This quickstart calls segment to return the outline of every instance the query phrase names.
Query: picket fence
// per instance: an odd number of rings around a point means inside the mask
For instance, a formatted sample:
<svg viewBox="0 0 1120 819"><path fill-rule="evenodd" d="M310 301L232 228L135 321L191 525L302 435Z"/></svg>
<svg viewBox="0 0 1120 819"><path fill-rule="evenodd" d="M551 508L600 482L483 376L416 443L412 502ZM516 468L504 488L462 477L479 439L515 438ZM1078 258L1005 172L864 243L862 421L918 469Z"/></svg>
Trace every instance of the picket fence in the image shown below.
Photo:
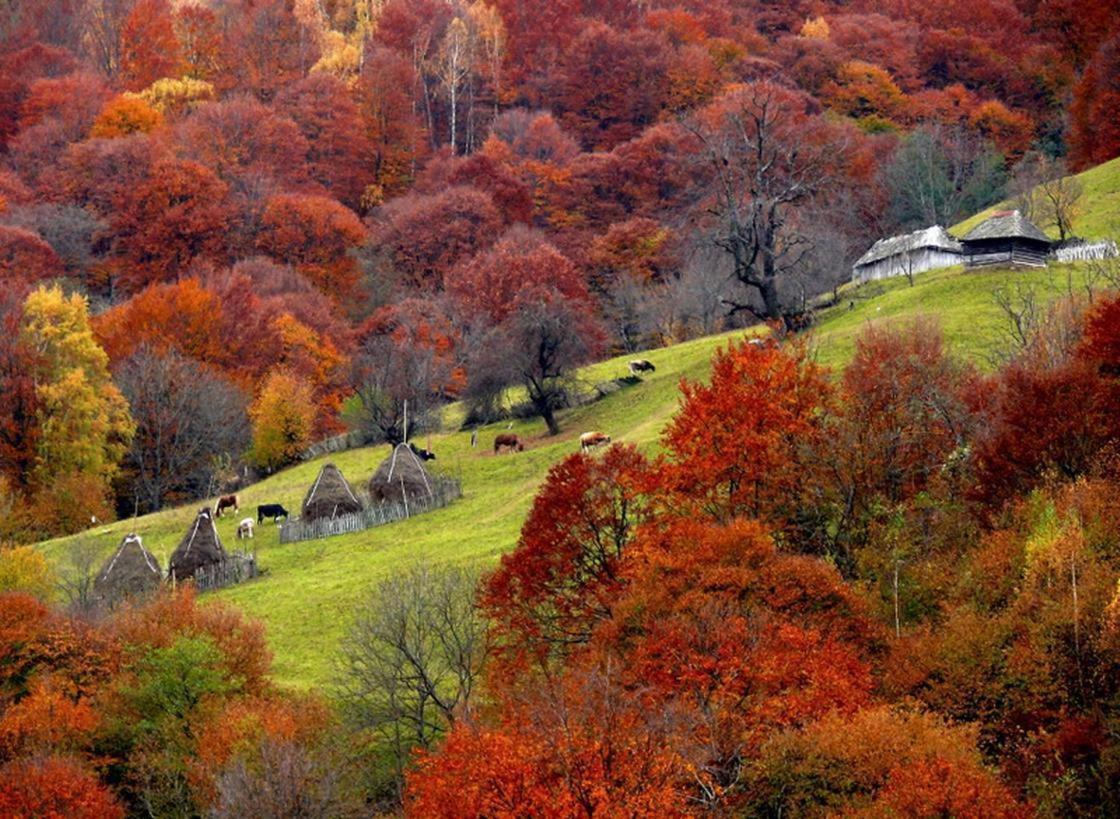
<svg viewBox="0 0 1120 819"><path fill-rule="evenodd" d="M255 577L259 574L255 554L238 552L228 555L224 561L201 567L196 570L193 579L196 587L200 592L218 589L245 581Z"/></svg>
<svg viewBox="0 0 1120 819"><path fill-rule="evenodd" d="M432 477L432 496L425 498L419 498L400 503L367 504L361 511L336 517L305 520L297 518L287 521L280 526L279 543L289 543L322 538L360 531L404 519L443 507L462 496L462 488L459 479L445 476Z"/></svg>
<svg viewBox="0 0 1120 819"><path fill-rule="evenodd" d="M1055 249L1054 254L1055 259L1060 262L1086 261L1099 260L1116 257L1118 253L1117 243L1110 241L1098 241L1073 244Z"/></svg>

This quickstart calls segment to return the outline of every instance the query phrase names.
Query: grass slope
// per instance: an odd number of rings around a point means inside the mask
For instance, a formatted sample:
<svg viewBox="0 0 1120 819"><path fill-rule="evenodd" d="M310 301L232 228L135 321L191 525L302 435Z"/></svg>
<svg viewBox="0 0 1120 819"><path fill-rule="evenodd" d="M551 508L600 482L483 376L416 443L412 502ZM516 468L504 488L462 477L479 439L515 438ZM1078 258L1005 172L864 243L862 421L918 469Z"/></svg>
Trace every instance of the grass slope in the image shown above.
<svg viewBox="0 0 1120 819"><path fill-rule="evenodd" d="M1115 238L1120 232L1120 157L1076 175L1083 187L1083 198L1081 204L1081 215L1074 221L1073 230L1076 235L1090 239ZM1010 201L1004 201L950 228L950 232L957 236L963 236L974 227L992 215L995 211L1011 207ZM1059 238L1056 229L1051 228L1046 231L1054 239Z"/></svg>
<svg viewBox="0 0 1120 819"><path fill-rule="evenodd" d="M294 687L310 687L329 681L334 651L364 594L378 580L415 562L491 561L512 548L536 490L551 465L578 448L576 439L581 431L601 428L615 438L651 449L677 405L677 384L680 378L705 379L712 352L736 333L696 340L643 354L658 367L641 382L590 406L566 412L561 419L564 433L548 439L540 422L516 422L512 428L529 441L526 453L492 455L492 438L505 424L482 430L478 449L471 450L468 433L454 432L431 436L430 445L438 454L438 466L461 476L466 496L450 507L380 528L317 541L280 545L275 527L266 522L252 543L267 574L252 582L215 593L264 621L275 657L275 678ZM849 359L857 333L869 322L927 315L938 317L953 348L983 365L1000 342L1002 321L991 291L1016 279L1030 281L1055 296L1080 282L1075 267L1056 267L1046 271L965 273L959 268L919 276L912 287L903 279L844 289L842 303L824 312L815 335L820 361L834 367ZM261 502L281 502L294 512L323 462L332 459L352 482L366 482L389 449L385 445L341 453L290 468L240 492L242 512L219 521L219 531L227 548L234 547L236 522ZM127 531L136 530L165 564L200 504L117 523L76 537L96 538L107 553ZM580 377L594 384L626 373L625 356L587 367ZM64 562L70 538L43 544L55 562Z"/></svg>

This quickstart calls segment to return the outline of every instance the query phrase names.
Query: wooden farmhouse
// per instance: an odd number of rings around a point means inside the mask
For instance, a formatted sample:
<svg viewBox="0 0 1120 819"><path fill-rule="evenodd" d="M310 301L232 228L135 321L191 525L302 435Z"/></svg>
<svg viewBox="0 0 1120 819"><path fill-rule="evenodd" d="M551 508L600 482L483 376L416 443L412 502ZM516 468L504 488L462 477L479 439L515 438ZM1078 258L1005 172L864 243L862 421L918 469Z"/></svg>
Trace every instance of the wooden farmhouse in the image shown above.
<svg viewBox="0 0 1120 819"><path fill-rule="evenodd" d="M962 246L941 227L937 225L912 233L879 240L853 265L852 281L858 283L914 274L959 264L962 260Z"/></svg>
<svg viewBox="0 0 1120 819"><path fill-rule="evenodd" d="M1045 234L1018 211L999 211L966 234L961 241L963 246L966 266L971 268L992 265L1012 265L1036 267L1045 267L1052 243Z"/></svg>

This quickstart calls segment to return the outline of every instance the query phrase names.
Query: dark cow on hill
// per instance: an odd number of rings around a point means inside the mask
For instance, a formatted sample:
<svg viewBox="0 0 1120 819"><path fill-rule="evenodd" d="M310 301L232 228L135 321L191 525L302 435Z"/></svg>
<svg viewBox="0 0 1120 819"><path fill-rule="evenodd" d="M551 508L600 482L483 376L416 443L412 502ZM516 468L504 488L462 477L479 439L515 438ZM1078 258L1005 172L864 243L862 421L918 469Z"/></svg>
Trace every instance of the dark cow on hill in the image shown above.
<svg viewBox="0 0 1120 819"><path fill-rule="evenodd" d="M232 508L235 512L239 510L239 505L236 493L231 495L219 497L215 509L215 517L221 517L224 510Z"/></svg>
<svg viewBox="0 0 1120 819"><path fill-rule="evenodd" d="M411 450L420 460L425 461L435 460L436 456L435 453L429 450L420 448L410 441L408 445Z"/></svg>
<svg viewBox="0 0 1120 819"><path fill-rule="evenodd" d="M280 517L289 518L289 512L280 504L262 504L257 507L257 521L259 525L267 518L271 518L274 522L278 521Z"/></svg>
<svg viewBox="0 0 1120 819"><path fill-rule="evenodd" d="M644 359L637 359L629 361L628 365L631 375L636 375L645 372L655 372L656 368L654 364L648 360Z"/></svg>
<svg viewBox="0 0 1120 819"><path fill-rule="evenodd" d="M580 440L581 452L586 452L594 448L610 443L611 439L609 434L599 431L581 433Z"/></svg>
<svg viewBox="0 0 1120 819"><path fill-rule="evenodd" d="M503 447L513 451L521 452L524 451L524 445L517 434L509 433L501 433L496 436L494 440L494 453L498 454Z"/></svg>

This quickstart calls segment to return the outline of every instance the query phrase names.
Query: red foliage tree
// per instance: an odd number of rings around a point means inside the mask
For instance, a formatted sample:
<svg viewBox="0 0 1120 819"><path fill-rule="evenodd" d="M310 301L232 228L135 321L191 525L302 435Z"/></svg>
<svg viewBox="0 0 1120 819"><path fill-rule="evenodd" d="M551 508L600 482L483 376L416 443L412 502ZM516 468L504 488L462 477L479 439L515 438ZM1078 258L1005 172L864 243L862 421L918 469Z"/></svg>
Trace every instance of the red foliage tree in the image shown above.
<svg viewBox="0 0 1120 819"><path fill-rule="evenodd" d="M536 815L549 817L615 815L681 817L689 815L688 760L683 758L670 721L644 711L628 692L599 675L585 675L530 695L527 701L508 706L498 727L480 727L458 722L437 752L419 754L417 767L409 774L404 806L414 815L455 817Z"/></svg>
<svg viewBox="0 0 1120 819"><path fill-rule="evenodd" d="M173 284L154 285L142 291L128 301L95 317L93 324L100 343L112 361L119 362L131 356L142 346L147 345L158 351L173 349L185 356L221 367L229 364L228 353L220 333L224 313L222 303L217 296L192 278Z"/></svg>
<svg viewBox="0 0 1120 819"><path fill-rule="evenodd" d="M187 158L204 165L230 186L235 195L254 199L277 184L295 188L307 185L310 179L304 161L308 148L307 142L294 121L250 97L238 97L202 105L176 128L177 141Z"/></svg>
<svg viewBox="0 0 1120 819"><path fill-rule="evenodd" d="M226 250L226 229L229 219L228 188L210 169L190 161L163 159L154 164L148 177L134 191L124 192L125 200L112 215L114 243L122 264L118 280L126 289L134 292L151 283L182 277L195 259L218 261L224 258Z"/></svg>
<svg viewBox="0 0 1120 819"><path fill-rule="evenodd" d="M877 810L888 816L913 817L936 815L960 817L960 819L1024 819L1034 815L1033 811L1017 802L1005 786L993 775L977 765L941 759L916 761L892 770L886 785L879 794L872 812Z"/></svg>
<svg viewBox="0 0 1120 819"><path fill-rule="evenodd" d="M381 204L381 200L404 192L413 178L414 168L428 146L423 124L416 112L410 90L416 85L416 76L412 64L401 54L389 48L377 47L367 53L358 87L358 106L372 158L371 183L377 187L378 200L370 204Z"/></svg>
<svg viewBox="0 0 1120 819"><path fill-rule="evenodd" d="M224 34L221 50L225 70L219 72L215 78L221 90L237 89L252 93L263 101L271 101L279 92L306 76L319 57L318 38L295 17L293 0L236 0L223 6L219 26Z"/></svg>
<svg viewBox="0 0 1120 819"><path fill-rule="evenodd" d="M54 250L36 233L22 228L0 225L0 280L8 287L24 284L29 285L42 280L61 276L65 273L62 264Z"/></svg>
<svg viewBox="0 0 1120 819"><path fill-rule="evenodd" d="M372 231L375 238L389 256L390 263L403 282L418 288L437 291L442 289L445 275L460 261L489 246L496 238L502 226L501 215L488 195L468 187L455 187L430 196L410 194L391 201L376 214Z"/></svg>
<svg viewBox="0 0 1120 819"><path fill-rule="evenodd" d="M1071 127L1070 131L1071 165L1078 170L1106 161L1120 154L1120 125L1112 114L1120 103L1120 33L1116 33L1102 43L1088 64L1074 90L1074 96L1070 108Z"/></svg>
<svg viewBox="0 0 1120 819"><path fill-rule="evenodd" d="M588 22L563 55L556 77L549 82L555 86L552 97L562 123L576 135L586 149L608 149L638 135L643 128L655 123L668 98L668 55L663 39L649 31L619 31L601 22Z"/></svg>
<svg viewBox="0 0 1120 819"><path fill-rule="evenodd" d="M545 669L587 643L595 626L607 618L622 587L622 562L639 526L647 518L646 505L641 494L648 479L646 461L633 447L614 445L601 459L576 453L552 468L537 495L515 550L502 558L500 568L487 580L481 602L495 625L501 674L511 681L532 668Z"/></svg>
<svg viewBox="0 0 1120 819"><path fill-rule="evenodd" d="M247 620L235 607L216 603L199 606L194 588L187 586L173 592L159 595L148 603L124 611L111 624L112 633L122 643L128 646L150 648L166 648L182 637L206 637L212 640L220 654L219 666L244 692L255 695L267 692L271 686L268 677L272 657L265 640L263 627L259 622Z"/></svg>
<svg viewBox="0 0 1120 819"><path fill-rule="evenodd" d="M294 264L298 271L324 292L344 301L352 293L357 281L357 267L349 252L365 241L366 232L361 222L354 213L334 200L326 197L282 194L269 199L262 216L262 231L258 241L260 249L278 260Z"/></svg>
<svg viewBox="0 0 1120 819"><path fill-rule="evenodd" d="M34 353L20 340L23 317L23 289L15 285L0 295L0 474L8 479L12 486L26 488L36 459L41 405L33 375L35 368Z"/></svg>
<svg viewBox="0 0 1120 819"><path fill-rule="evenodd" d="M785 346L744 340L714 354L710 385L681 381L681 408L662 436L670 457L663 474L666 486L683 506L699 510L719 520L746 515L780 522L790 511L789 505L802 481L803 452L820 433L820 411L831 391L819 368L809 360L806 350L796 344Z"/></svg>
<svg viewBox="0 0 1120 819"><path fill-rule="evenodd" d="M168 0L138 0L125 21L121 34L121 78L127 90L140 91L160 78L178 76L181 63L178 41L175 34L171 7Z"/></svg>
<svg viewBox="0 0 1120 819"><path fill-rule="evenodd" d="M445 278L445 288L468 315L481 316L495 326L511 315L521 291L533 287L551 287L570 300L590 304L588 292L577 268L558 250L539 234L519 226L513 228L489 249L478 254L468 262L451 270Z"/></svg>
<svg viewBox="0 0 1120 819"><path fill-rule="evenodd" d="M64 757L47 757L33 760L21 760L9 763L0 769L0 813L14 817L72 817L76 819L123 819L125 812L113 795L75 761Z"/></svg>
<svg viewBox="0 0 1120 819"><path fill-rule="evenodd" d="M276 110L294 121L306 139L307 152L303 161L311 178L322 185L335 197L351 208L359 208L365 186L373 180L369 172L371 149L358 107L346 85L330 74L316 73L287 87L277 97Z"/></svg>

